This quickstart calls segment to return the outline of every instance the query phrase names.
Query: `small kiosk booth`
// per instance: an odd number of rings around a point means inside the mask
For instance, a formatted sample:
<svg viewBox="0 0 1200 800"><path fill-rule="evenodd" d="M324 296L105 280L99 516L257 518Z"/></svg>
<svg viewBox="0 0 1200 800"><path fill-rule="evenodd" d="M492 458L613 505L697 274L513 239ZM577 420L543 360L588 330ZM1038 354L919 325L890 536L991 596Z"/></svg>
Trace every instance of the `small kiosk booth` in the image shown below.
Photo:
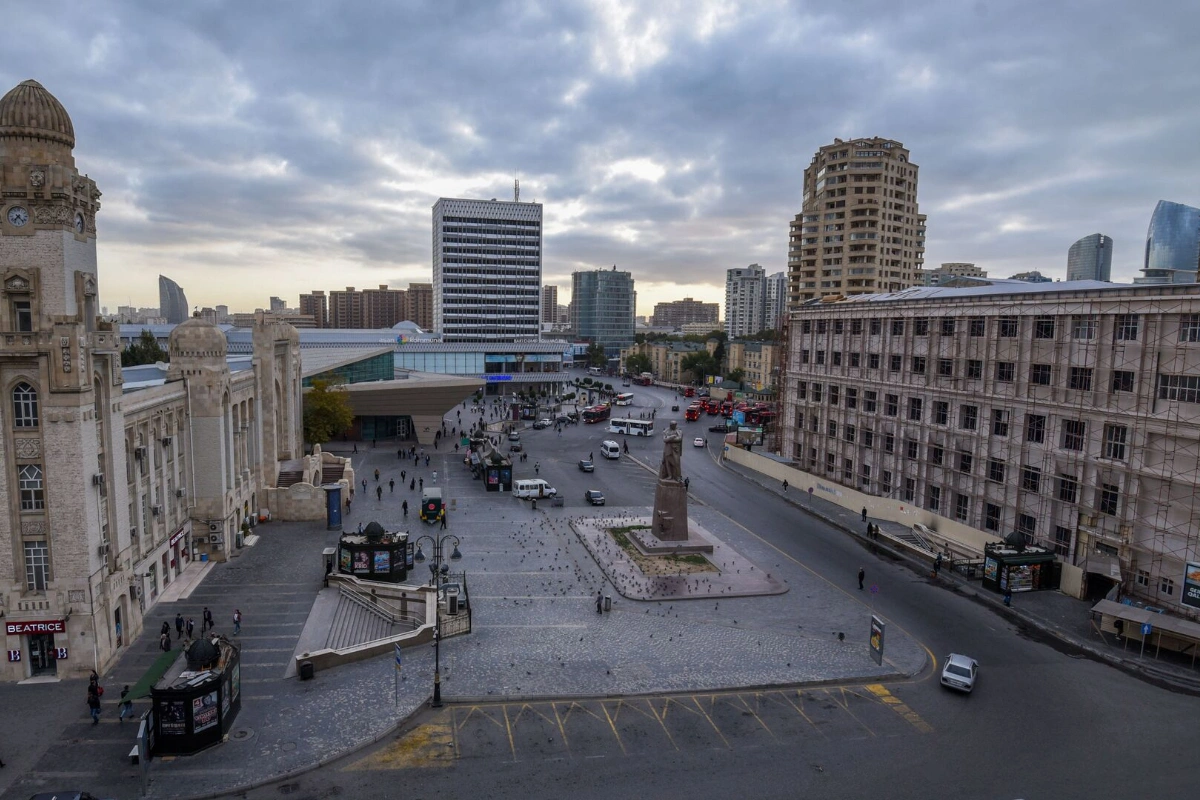
<svg viewBox="0 0 1200 800"><path fill-rule="evenodd" d="M408 532L386 532L379 523L373 521L364 528L361 534L343 533L339 540L337 562L337 570L340 574L353 575L364 580L397 583L406 582L408 569L412 569L414 557L414 545L410 543Z"/></svg>
<svg viewBox="0 0 1200 800"><path fill-rule="evenodd" d="M149 751L152 756L190 754L219 743L230 728L240 709L240 652L238 646L221 636L214 635L193 641L151 690L152 707L147 717Z"/></svg>
<svg viewBox="0 0 1200 800"><path fill-rule="evenodd" d="M1018 539L1015 543L1010 541L990 543L985 545L982 587L1002 593L1009 590L1014 593L1046 589L1059 589L1061 577L1061 565L1054 553L1042 547L1023 543L1018 538L1020 534L1013 534L1009 539Z"/></svg>

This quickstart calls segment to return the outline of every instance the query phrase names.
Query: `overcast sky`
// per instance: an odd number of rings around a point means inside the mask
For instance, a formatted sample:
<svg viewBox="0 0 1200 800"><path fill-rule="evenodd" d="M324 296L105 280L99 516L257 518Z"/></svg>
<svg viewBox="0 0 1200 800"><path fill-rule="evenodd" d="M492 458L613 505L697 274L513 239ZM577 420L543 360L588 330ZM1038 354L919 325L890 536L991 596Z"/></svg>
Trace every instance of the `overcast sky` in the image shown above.
<svg viewBox="0 0 1200 800"><path fill-rule="evenodd" d="M772 272L786 270L788 222L800 209L802 172L818 148L838 137L886 136L903 142L920 168L917 200L928 221L926 265L971 260L998 277L1033 268L1063 278L1067 248L1079 237L1100 231L1114 237L1114 281L1136 275L1149 216L1159 198L1199 206L1200 3L1179 2L780 2L686 1L396 2L93 0L67 4L25 3L7 10L0 31L0 92L33 77L61 100L75 122L77 163L103 190L98 243L103 304L157 306L157 273L181 283L191 304L251 311L276 294L295 307L300 291L431 281L431 206L439 196L508 199L519 176L523 197L545 204L544 282L569 287L572 270L616 266L634 273L642 314L659 301L683 298L723 301L724 270L757 262Z"/></svg>

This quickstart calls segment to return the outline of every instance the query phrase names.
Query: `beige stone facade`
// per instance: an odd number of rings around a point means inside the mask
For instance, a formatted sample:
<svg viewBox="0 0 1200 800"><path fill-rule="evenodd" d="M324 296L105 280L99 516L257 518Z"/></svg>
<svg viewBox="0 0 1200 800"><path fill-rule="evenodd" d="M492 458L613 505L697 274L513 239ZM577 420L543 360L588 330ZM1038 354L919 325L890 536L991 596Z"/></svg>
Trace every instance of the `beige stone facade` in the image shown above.
<svg viewBox="0 0 1200 800"><path fill-rule="evenodd" d="M720 304L699 301L689 297L676 301L657 303L650 321L652 326L682 329L687 325L699 325L704 326L702 333L707 333L717 329L720 312Z"/></svg>
<svg viewBox="0 0 1200 800"><path fill-rule="evenodd" d="M726 343L727 373L737 369L744 370L743 382L757 391L767 391L774 387L779 379L777 373L781 348L780 344L772 343L734 340Z"/></svg>
<svg viewBox="0 0 1200 800"><path fill-rule="evenodd" d="M892 291L915 285L924 257L925 217L919 213L917 199L918 166L909 161L909 152L897 141L876 137L845 141L835 138L834 143L820 148L804 173L803 211L790 223L788 267L788 307L793 309L813 298Z"/></svg>
<svg viewBox="0 0 1200 800"><path fill-rule="evenodd" d="M712 352L716 339L709 344L673 341L640 343L620 350L620 360L623 369L627 357L636 353L646 355L651 363L651 371L656 381L667 383L681 383L690 377L682 368L682 361L692 353L705 351Z"/></svg>
<svg viewBox="0 0 1200 800"><path fill-rule="evenodd" d="M1086 573L1089 593L1104 592L1112 567L1119 568L1123 591L1179 612L1196 613L1180 602L1186 563L1200 561L1200 476L1200 286L1128 286L1083 282L951 289L920 289L808 306L792 314L786 369L781 454L816 478L933 513L946 522L971 526L997 539L1014 533L1049 547Z"/></svg>

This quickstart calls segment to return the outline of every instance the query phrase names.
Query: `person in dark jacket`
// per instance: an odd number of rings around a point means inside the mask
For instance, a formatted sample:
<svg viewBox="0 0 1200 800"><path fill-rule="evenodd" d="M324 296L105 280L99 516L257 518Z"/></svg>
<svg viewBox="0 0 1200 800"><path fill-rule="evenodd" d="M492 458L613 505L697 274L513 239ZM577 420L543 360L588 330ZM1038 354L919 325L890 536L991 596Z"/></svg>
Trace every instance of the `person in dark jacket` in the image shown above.
<svg viewBox="0 0 1200 800"><path fill-rule="evenodd" d="M185 624L185 620L181 613L177 613L175 620L175 626L177 633L177 638L182 638Z"/></svg>

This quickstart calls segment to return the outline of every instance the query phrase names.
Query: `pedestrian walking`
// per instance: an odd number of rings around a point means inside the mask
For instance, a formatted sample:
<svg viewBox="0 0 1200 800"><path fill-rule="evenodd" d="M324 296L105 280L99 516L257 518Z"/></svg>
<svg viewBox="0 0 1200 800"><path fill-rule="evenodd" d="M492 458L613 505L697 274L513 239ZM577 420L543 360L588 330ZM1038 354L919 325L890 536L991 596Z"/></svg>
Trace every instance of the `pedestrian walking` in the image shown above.
<svg viewBox="0 0 1200 800"><path fill-rule="evenodd" d="M938 577L942 565L943 557L940 551L936 556L934 563L933 568L934 578Z"/></svg>
<svg viewBox="0 0 1200 800"><path fill-rule="evenodd" d="M685 477L683 482L685 487L685 491L687 491L690 485L690 479L689 477Z"/></svg>
<svg viewBox="0 0 1200 800"><path fill-rule="evenodd" d="M382 495L382 486L377 486L376 491L377 497L377 501L381 501Z"/></svg>
<svg viewBox="0 0 1200 800"><path fill-rule="evenodd" d="M402 457L402 449L398 449L397 452L397 458L399 461Z"/></svg>
<svg viewBox="0 0 1200 800"><path fill-rule="evenodd" d="M596 602L596 614L602 614L603 606L603 591L598 591Z"/></svg>
<svg viewBox="0 0 1200 800"><path fill-rule="evenodd" d="M420 478L419 481L419 486L421 491L423 491L423 478Z"/></svg>
<svg viewBox="0 0 1200 800"><path fill-rule="evenodd" d="M860 567L857 575L858 579L858 586L859 590L863 590L864 586L865 576L865 569Z"/></svg>
<svg viewBox="0 0 1200 800"><path fill-rule="evenodd" d="M160 629L160 635L164 635L169 637L170 629L170 624L165 619Z"/></svg>
<svg viewBox="0 0 1200 800"><path fill-rule="evenodd" d="M367 489L367 479L364 477L361 481L362 489L363 487L364 493Z"/></svg>
<svg viewBox="0 0 1200 800"><path fill-rule="evenodd" d="M160 635L160 647L163 652L169 652L171 648L171 642L170 638L169 633L164 633Z"/></svg>
<svg viewBox="0 0 1200 800"><path fill-rule="evenodd" d="M589 452L589 461L594 461L594 450L593 452Z"/></svg>
<svg viewBox="0 0 1200 800"><path fill-rule="evenodd" d="M407 470L402 470L401 473L401 484L407 478L406 471Z"/></svg>
<svg viewBox="0 0 1200 800"><path fill-rule="evenodd" d="M348 498L346 501L346 511L348 515L351 511L351 509L352 501Z"/></svg>
<svg viewBox="0 0 1200 800"><path fill-rule="evenodd" d="M864 506L861 513L862 517L862 521L865 522L867 521L868 511L867 513L867 508Z"/></svg>
<svg viewBox="0 0 1200 800"><path fill-rule="evenodd" d="M389 479L389 493L394 493L394 487L395 483L394 479Z"/></svg>
<svg viewBox="0 0 1200 800"><path fill-rule="evenodd" d="M241 613L239 609L235 609L233 616L234 630L234 634L236 635L240 634L242 619Z"/></svg>
<svg viewBox="0 0 1200 800"><path fill-rule="evenodd" d="M98 724L101 710L101 703L98 695L94 693L89 693L87 702L94 725Z"/></svg>
<svg viewBox="0 0 1200 800"><path fill-rule="evenodd" d="M378 469L376 468L374 471L374 478L378 483L380 475L380 474Z"/></svg>
<svg viewBox="0 0 1200 800"><path fill-rule="evenodd" d="M215 627L215 625L212 613L208 607L204 607L202 617L202 633L207 630Z"/></svg>
<svg viewBox="0 0 1200 800"><path fill-rule="evenodd" d="M357 446L356 442L353 446L353 453L356 454L358 453Z"/></svg>
<svg viewBox="0 0 1200 800"><path fill-rule="evenodd" d="M430 458L427 454L424 459L425 463L425 466L428 467L430 462Z"/></svg>
<svg viewBox="0 0 1200 800"><path fill-rule="evenodd" d="M411 491L415 490L415 486L416 482L414 477L413 479L410 479L410 491Z"/></svg>
<svg viewBox="0 0 1200 800"><path fill-rule="evenodd" d="M189 617L186 622L185 628L186 628L188 638L190 639L194 638L194 619Z"/></svg>
<svg viewBox="0 0 1200 800"><path fill-rule="evenodd" d="M441 522L440 529L447 529L448 525L447 520L447 516L443 510L441 518Z"/></svg>
<svg viewBox="0 0 1200 800"><path fill-rule="evenodd" d="M1012 592L1011 588L1006 588L1004 592L1003 599L1004 604L1007 608L1011 606L1012 598Z"/></svg>
<svg viewBox="0 0 1200 800"><path fill-rule="evenodd" d="M535 475L540 475L540 462L535 462Z"/></svg>
<svg viewBox="0 0 1200 800"><path fill-rule="evenodd" d="M403 514L406 518L408 514L408 504L407 500L405 500L402 505Z"/></svg>
<svg viewBox="0 0 1200 800"><path fill-rule="evenodd" d="M181 613L177 613L175 620L175 626L177 633L177 638L182 638L185 624L185 620Z"/></svg>
<svg viewBox="0 0 1200 800"><path fill-rule="evenodd" d="M789 483L785 478L782 482L782 486L784 493L786 493L789 487Z"/></svg>
<svg viewBox="0 0 1200 800"><path fill-rule="evenodd" d="M125 685L120 694L120 704L119 721L121 724L126 716L132 716L132 699L129 697L130 689L129 685Z"/></svg>

